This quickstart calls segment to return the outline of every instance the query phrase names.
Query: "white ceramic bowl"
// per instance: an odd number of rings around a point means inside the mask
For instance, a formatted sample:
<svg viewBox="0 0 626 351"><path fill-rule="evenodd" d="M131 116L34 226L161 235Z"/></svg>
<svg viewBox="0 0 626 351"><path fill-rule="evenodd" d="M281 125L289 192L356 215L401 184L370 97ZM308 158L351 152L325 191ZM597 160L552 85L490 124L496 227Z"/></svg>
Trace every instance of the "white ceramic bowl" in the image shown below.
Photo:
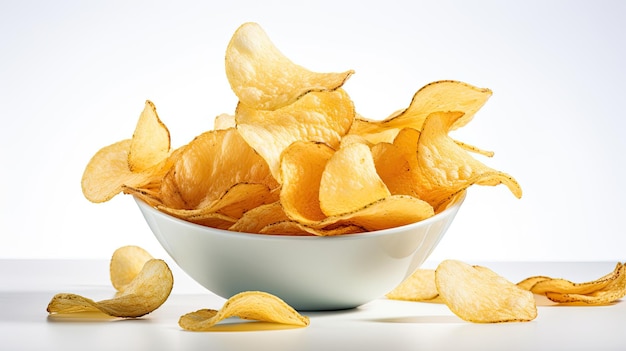
<svg viewBox="0 0 626 351"><path fill-rule="evenodd" d="M374 232L326 237L311 237L249 234L216 229L190 223L160 212L140 200L136 201L149 226L160 243L172 258L188 275L210 291L226 299L241 291L259 290L274 294L298 310L330 310L354 308L372 300L383 296L394 288L423 263L436 246L450 225L464 199L464 194L448 209L424 221L400 227Z"/></svg>

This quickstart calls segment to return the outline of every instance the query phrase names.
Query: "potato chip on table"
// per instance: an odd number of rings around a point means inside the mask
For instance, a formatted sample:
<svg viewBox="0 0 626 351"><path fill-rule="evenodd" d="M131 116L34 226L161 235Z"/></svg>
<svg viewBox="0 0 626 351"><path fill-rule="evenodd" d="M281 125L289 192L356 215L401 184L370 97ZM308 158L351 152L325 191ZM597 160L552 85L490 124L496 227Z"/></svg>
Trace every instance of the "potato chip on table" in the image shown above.
<svg viewBox="0 0 626 351"><path fill-rule="evenodd" d="M229 298L220 310L204 309L189 313L180 317L179 324L183 329L193 331L210 331L216 324L225 319L236 316L242 319L290 325L300 327L308 326L310 322L309 318L300 314L277 296L268 293L257 291L247 291L235 295Z"/></svg>
<svg viewBox="0 0 626 351"><path fill-rule="evenodd" d="M47 307L47 312L52 315L86 312L101 312L110 316L124 318L135 318L143 316L152 312L161 306L168 298L173 287L173 275L167 264L162 260L152 258L145 250L132 246L119 248L113 255L110 266L111 282L118 291L114 298L98 301L79 295L71 293L61 293L54 295ZM132 272L138 272L134 276ZM140 265L141 269L136 271Z"/></svg>

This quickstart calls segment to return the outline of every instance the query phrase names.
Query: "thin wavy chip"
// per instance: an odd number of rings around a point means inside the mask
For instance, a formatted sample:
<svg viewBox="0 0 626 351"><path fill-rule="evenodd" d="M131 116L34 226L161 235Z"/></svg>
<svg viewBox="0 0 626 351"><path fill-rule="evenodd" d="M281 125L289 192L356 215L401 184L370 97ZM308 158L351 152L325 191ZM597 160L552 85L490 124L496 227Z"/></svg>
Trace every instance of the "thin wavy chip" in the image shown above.
<svg viewBox="0 0 626 351"><path fill-rule="evenodd" d="M238 130L247 143L263 157L269 166L273 176L280 182L280 158L283 151L292 143L298 141L313 141L327 144L334 148L338 147L341 139L347 132L351 125L354 117L354 105L347 93L342 89L327 92L310 92L292 104L272 111L263 111L250 108L242 104L238 104L235 116Z"/></svg>
<svg viewBox="0 0 626 351"><path fill-rule="evenodd" d="M341 225L352 225L363 228L367 231L373 231L387 229L418 222L433 216L434 212L432 206L424 201L408 195L392 195L369 204L353 212L327 218L310 226L318 228Z"/></svg>
<svg viewBox="0 0 626 351"><path fill-rule="evenodd" d="M242 25L235 31L227 47L225 59L226 76L235 95L239 98L240 102L253 109L274 110L290 104L311 91L326 91L338 89L354 72L350 70L339 73L320 73L314 72L294 63L279 51L259 24L250 22Z"/></svg>
<svg viewBox="0 0 626 351"><path fill-rule="evenodd" d="M618 262L613 271L597 279L590 281L578 283L562 278L555 278L544 276L535 276L527 278L519 282L518 286L526 289L536 294L544 295L554 302L566 304L604 305L612 303L622 298L626 295L626 266L622 263Z"/></svg>
<svg viewBox="0 0 626 351"><path fill-rule="evenodd" d="M104 147L97 151L88 163L82 175L81 184L83 195L90 201L97 203L108 201L121 192L125 187L140 188L162 177L167 171L170 165L168 161L170 152L170 138L168 130L158 117L153 102L147 101L143 111L140 116L132 139L126 139Z"/></svg>
<svg viewBox="0 0 626 351"><path fill-rule="evenodd" d="M435 281L435 269L417 269L393 290L386 294L387 298L395 300L414 301L432 301L439 296L439 293Z"/></svg>
<svg viewBox="0 0 626 351"><path fill-rule="evenodd" d="M372 154L370 149L367 145L359 143L351 143L335 152L327 162L320 181L319 197L320 207L325 216L337 216L356 211L391 195L390 191L377 173Z"/></svg>
<svg viewBox="0 0 626 351"><path fill-rule="evenodd" d="M399 130L405 128L410 128L421 130L424 122L429 114L436 112L457 111L463 112L463 116L455 121L449 129L457 129L467 124L492 95L491 89L479 88L463 82L451 80L442 80L427 84L415 93L409 107L401 111L394 112L391 116L381 121L373 121L361 118L356 121L350 132L363 135L379 134L388 131Z"/></svg>
<svg viewBox="0 0 626 351"><path fill-rule="evenodd" d="M123 292L110 299L99 301L95 301L77 294L65 293L56 294L48 304L47 311L51 314L61 314L99 311L111 316L125 318L134 318L143 316L152 312L162 305L168 298L173 286L173 278L172 273L164 260L152 259L147 261L140 272L126 287Z"/></svg>
<svg viewBox="0 0 626 351"><path fill-rule="evenodd" d="M123 292L141 271L147 261L153 258L151 254L141 247L132 245L128 245L119 248L115 250L110 260L109 270L110 272L110 279L113 286L118 292Z"/></svg>
<svg viewBox="0 0 626 351"><path fill-rule="evenodd" d="M180 316L179 323L180 327L186 330L195 331L209 331L217 324L227 318L234 317L238 317L242 319L259 321L303 327L308 326L310 322L309 318L300 314L294 309L278 297L269 293L257 291L246 291L235 295L228 299L220 310L203 309Z"/></svg>
<svg viewBox="0 0 626 351"><path fill-rule="evenodd" d="M619 281L624 279L626 272L623 264L619 263L615 267L613 271L595 280L580 283L576 283L566 279L558 278L549 278L536 282L529 290L536 294L556 293L565 294L590 294L606 288Z"/></svg>
<svg viewBox="0 0 626 351"><path fill-rule="evenodd" d="M474 184L479 185L494 186L500 184L505 184L518 199L522 196L522 189L513 177L503 172L492 169L476 159L447 135L451 128L463 116L463 112L437 112L429 115L424 122L417 144L417 163L415 170L418 181L419 197L433 205L436 211L443 205L448 203L452 197Z"/></svg>
<svg viewBox="0 0 626 351"><path fill-rule="evenodd" d="M285 213L280 202L278 201L272 203L261 205L244 213L228 230L249 233L258 233L269 224L287 220L289 219Z"/></svg>
<svg viewBox="0 0 626 351"><path fill-rule="evenodd" d="M170 134L168 129L158 116L155 105L149 99L145 104L144 110L141 113L132 137L128 158L129 167L132 172L141 172L159 163L169 156L170 150Z"/></svg>
<svg viewBox="0 0 626 351"><path fill-rule="evenodd" d="M445 260L438 265L435 271L435 279L437 290L451 311L464 320L479 323L490 323L524 321L533 320L537 315L536 303L532 293L519 287L484 266L473 266L457 260Z"/></svg>

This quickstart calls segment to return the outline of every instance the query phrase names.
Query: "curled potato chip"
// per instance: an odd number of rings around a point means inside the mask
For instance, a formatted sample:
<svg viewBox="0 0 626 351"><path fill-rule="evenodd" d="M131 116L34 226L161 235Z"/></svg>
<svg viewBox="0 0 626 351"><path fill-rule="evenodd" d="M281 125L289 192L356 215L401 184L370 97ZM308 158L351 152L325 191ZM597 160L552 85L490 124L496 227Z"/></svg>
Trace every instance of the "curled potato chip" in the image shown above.
<svg viewBox="0 0 626 351"><path fill-rule="evenodd" d="M151 254L141 247L132 245L128 245L119 248L114 251L110 261L110 279L113 286L117 291L124 291L126 288L139 273L147 261L153 258Z"/></svg>
<svg viewBox="0 0 626 351"><path fill-rule="evenodd" d="M60 293L55 295L48 305L47 310L49 314L60 314L99 311L114 317L131 318L141 317L152 312L162 305L169 296L173 286L173 276L168 266L163 260L155 259L149 259L135 278L126 286L122 292L111 299L96 301L76 294L66 293Z"/></svg>
<svg viewBox="0 0 626 351"><path fill-rule="evenodd" d="M366 144L352 143L337 151L328 160L320 181L319 199L321 211L328 216L334 216L352 212L392 195L377 172L370 149Z"/></svg>
<svg viewBox="0 0 626 351"><path fill-rule="evenodd" d="M106 202L122 191L125 187L138 188L150 183L153 179L158 178L166 172L169 165L167 161L170 150L170 138L168 130L158 117L153 103L147 100L144 109L140 116L135 130L132 139L123 140L102 148L90 159L83 173L81 181L82 192L87 199L93 202Z"/></svg>
<svg viewBox="0 0 626 351"><path fill-rule="evenodd" d="M269 224L287 220L289 219L285 213L280 201L274 202L259 206L246 212L230 227L227 229L234 231L250 233L258 233Z"/></svg>
<svg viewBox="0 0 626 351"><path fill-rule="evenodd" d="M464 320L479 323L488 323L522 321L530 321L537 317L537 309L533 294L526 290L522 289L485 267L479 266L474 266L455 260L445 260L438 265L435 271L435 279L437 290L451 311Z"/></svg>
<svg viewBox="0 0 626 351"><path fill-rule="evenodd" d="M319 228L323 228L334 225L354 225L362 228L366 231L374 231L392 228L413 223L432 217L434 213L432 206L426 202L415 197L404 195L392 195L369 204L353 212L328 217L311 226Z"/></svg>
<svg viewBox="0 0 626 351"><path fill-rule="evenodd" d="M180 316L179 323L180 327L186 330L195 331L209 331L218 323L227 318L236 316L242 319L269 322L304 327L310 324L309 318L300 314L294 309L282 300L276 296L268 293L257 291L245 291L237 294L228 299L220 310L203 309Z"/></svg>
<svg viewBox="0 0 626 351"><path fill-rule="evenodd" d="M364 135L378 134L388 131L397 131L404 128L412 128L420 131L424 122L429 115L435 112L458 111L463 113L462 117L456 120L450 125L450 129L456 129L467 124L475 114L486 102L492 94L491 89L479 88L463 82L450 80L442 80L427 84L415 93L409 107L401 111L397 111L383 121L373 121L361 118L356 120L350 132Z"/></svg>
<svg viewBox="0 0 626 351"><path fill-rule="evenodd" d="M439 295L435 281L435 269L417 269L400 284L386 295L387 298L396 300L415 301L431 301L439 296Z"/></svg>
<svg viewBox="0 0 626 351"><path fill-rule="evenodd" d="M354 116L354 108L353 103L348 94L342 89L327 92L312 92L305 95L290 105L271 111L263 111L250 108L242 104L238 104L235 116L238 130L247 143L263 157L269 165L272 174L280 183L280 158L283 151L292 143L298 141L312 141L325 143L332 147L338 147L342 136L346 134L352 123Z"/></svg>
<svg viewBox="0 0 626 351"><path fill-rule="evenodd" d="M613 271L595 280L579 283L573 282L569 280L561 278L553 278L545 276L535 276L527 278L519 282L517 285L536 294L544 295L554 302L571 304L576 303L595 305L608 304L622 298L626 295L626 266L622 263L617 263Z"/></svg>
<svg viewBox="0 0 626 351"><path fill-rule="evenodd" d="M460 112L437 112L429 115L424 122L417 144L417 165L415 169L420 198L430 203L437 210L442 204L446 204L452 196L474 184L494 186L500 184L505 184L516 197L522 197L521 187L513 177L503 172L492 169L474 158L451 138L448 135L450 128L464 115Z"/></svg>
<svg viewBox="0 0 626 351"><path fill-rule="evenodd" d="M353 74L352 70L339 73L319 73L311 71L294 63L280 52L272 42L260 25L250 22L242 25L236 30L227 46L225 64L227 77L231 87L240 102L254 109L273 110L290 104L311 91L319 91L334 90L340 87Z"/></svg>

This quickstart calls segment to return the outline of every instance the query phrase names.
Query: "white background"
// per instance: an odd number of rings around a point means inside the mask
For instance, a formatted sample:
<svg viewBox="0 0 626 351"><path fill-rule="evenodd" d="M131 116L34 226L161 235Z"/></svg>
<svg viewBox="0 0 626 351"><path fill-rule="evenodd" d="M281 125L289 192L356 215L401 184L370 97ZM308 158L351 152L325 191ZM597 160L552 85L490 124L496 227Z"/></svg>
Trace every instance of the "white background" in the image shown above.
<svg viewBox="0 0 626 351"><path fill-rule="evenodd" d="M623 181L626 74L626 1L354 1L171 1L0 1L0 109L1 127L0 258L108 258L116 247L131 243L142 246L157 256L164 254L129 196L119 196L105 204L91 204L81 194L80 181L85 165L99 148L130 136L146 99L152 100L172 136L173 147L180 146L211 126L214 115L234 111L236 101L224 74L224 50L234 30L245 21L259 22L279 49L297 63L316 71L356 70L345 86L362 116L382 119L397 109L406 108L417 89L434 80L453 79L494 90L491 98L470 124L453 136L458 139L497 153L484 163L515 176L525 190L522 200L515 199L504 186L472 188L460 214L430 259L497 260L624 260L626 243L623 222L626 192Z"/></svg>

